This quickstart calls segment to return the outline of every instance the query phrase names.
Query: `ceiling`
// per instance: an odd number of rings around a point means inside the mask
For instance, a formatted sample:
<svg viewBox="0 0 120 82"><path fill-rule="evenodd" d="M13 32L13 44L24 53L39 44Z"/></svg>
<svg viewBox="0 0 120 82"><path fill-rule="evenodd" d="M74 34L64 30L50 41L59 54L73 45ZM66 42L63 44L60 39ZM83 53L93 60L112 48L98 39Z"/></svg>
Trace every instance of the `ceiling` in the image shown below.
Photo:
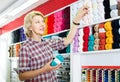
<svg viewBox="0 0 120 82"><path fill-rule="evenodd" d="M27 12L36 7L50 0L36 0L36 2L27 7L23 10L21 11L17 14L13 16L10 15L10 12L13 12L11 11L17 8L27 2L28 0L0 0L0 28L2 28L2 26L3 26L13 20L14 20ZM1 21L2 19L3 18L7 19L5 22ZM33 1L34 0L29 0L29 1Z"/></svg>

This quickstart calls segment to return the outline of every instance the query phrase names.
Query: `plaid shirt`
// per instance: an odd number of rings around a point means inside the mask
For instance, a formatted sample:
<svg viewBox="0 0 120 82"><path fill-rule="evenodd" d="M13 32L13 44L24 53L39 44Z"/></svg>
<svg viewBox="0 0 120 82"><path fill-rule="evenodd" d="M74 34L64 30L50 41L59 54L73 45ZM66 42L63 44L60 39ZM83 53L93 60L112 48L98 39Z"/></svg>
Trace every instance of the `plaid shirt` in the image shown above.
<svg viewBox="0 0 120 82"><path fill-rule="evenodd" d="M52 39L45 40L40 43L31 39L29 39L25 42L20 50L19 59L19 72L24 72L32 70L40 69L41 68L49 61L53 58L53 50L60 50L65 48L65 46L62 38L58 37L60 38ZM55 71L49 71L51 72L47 72L39 75L38 76L31 79L26 80L23 82L57 82L56 74Z"/></svg>

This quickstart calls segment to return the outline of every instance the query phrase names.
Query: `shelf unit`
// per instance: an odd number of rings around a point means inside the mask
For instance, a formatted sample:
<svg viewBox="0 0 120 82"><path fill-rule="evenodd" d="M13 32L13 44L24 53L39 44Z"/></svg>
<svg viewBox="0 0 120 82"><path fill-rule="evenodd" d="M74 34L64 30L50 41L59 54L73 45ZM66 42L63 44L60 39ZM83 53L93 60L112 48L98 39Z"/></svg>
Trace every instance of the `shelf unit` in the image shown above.
<svg viewBox="0 0 120 82"><path fill-rule="evenodd" d="M106 50L97 51L83 52L78 52L74 53L72 49L73 47L73 42L70 47L71 47L70 52L71 53L64 53L63 55L67 54L66 55L70 54L70 82L82 82L81 79L82 81L81 73L82 67L87 66L120 66L119 58L120 56L119 57L120 53L120 49ZM78 29L82 29L87 26L90 26L102 23L109 21L116 20L116 19L120 19L120 16L116 17L108 19L107 19L100 21L89 24L82 25L78 27ZM78 1L74 3L69 5L54 12L49 13L51 14L45 15L48 16L54 13L67 7L70 7L70 14L74 13L72 11L72 6L79 3L81 1ZM67 30L62 31L55 33L49 34L42 37L46 37L55 35L65 32L69 31L69 29ZM71 23L69 24L72 24L72 21L73 17L74 16L70 15L70 21ZM13 57L15 58L10 58L8 59L13 60L17 58L18 59L17 57ZM14 44L10 44L13 45L18 44L16 43ZM74 14L76 13L75 11Z"/></svg>

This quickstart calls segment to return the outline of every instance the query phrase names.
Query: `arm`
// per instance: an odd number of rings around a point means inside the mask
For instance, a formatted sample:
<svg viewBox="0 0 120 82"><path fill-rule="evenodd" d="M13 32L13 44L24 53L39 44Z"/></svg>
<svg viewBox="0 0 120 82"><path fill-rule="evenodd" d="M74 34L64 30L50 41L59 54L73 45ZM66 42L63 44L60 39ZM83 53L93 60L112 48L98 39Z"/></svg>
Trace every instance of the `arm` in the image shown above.
<svg viewBox="0 0 120 82"><path fill-rule="evenodd" d="M70 44L73 40L75 35L76 34L78 25L76 25L72 23L71 27L73 28L70 28L70 32L68 34L66 38L64 38L64 43L66 46ZM79 9L77 14L73 21L73 22L78 23L79 23L79 22L82 18L83 17L88 13L88 6L83 6L83 7Z"/></svg>
<svg viewBox="0 0 120 82"><path fill-rule="evenodd" d="M35 70L31 71L28 71L23 73L19 73L19 78L21 81L33 78L43 73L48 72L50 71L60 69L58 68L62 65L52 66L50 66L51 61L49 61L45 66L40 69Z"/></svg>

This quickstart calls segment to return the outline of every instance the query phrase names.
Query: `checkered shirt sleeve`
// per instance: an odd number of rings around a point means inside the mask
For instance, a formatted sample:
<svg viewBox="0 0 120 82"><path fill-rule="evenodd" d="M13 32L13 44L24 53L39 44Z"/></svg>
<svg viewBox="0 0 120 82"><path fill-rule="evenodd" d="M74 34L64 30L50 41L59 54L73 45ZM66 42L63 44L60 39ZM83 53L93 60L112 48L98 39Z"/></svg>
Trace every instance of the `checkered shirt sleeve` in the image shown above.
<svg viewBox="0 0 120 82"><path fill-rule="evenodd" d="M65 46L63 38L59 37L60 38L55 38L47 40L50 42L48 42L50 46L53 50L61 50L65 48L67 46Z"/></svg>
<svg viewBox="0 0 120 82"><path fill-rule="evenodd" d="M18 63L19 67L19 72L23 72L31 70L30 69L29 65L30 61L30 58L28 54L29 51L28 50L26 46L23 46L20 51L19 56L19 62L18 60L19 64Z"/></svg>

